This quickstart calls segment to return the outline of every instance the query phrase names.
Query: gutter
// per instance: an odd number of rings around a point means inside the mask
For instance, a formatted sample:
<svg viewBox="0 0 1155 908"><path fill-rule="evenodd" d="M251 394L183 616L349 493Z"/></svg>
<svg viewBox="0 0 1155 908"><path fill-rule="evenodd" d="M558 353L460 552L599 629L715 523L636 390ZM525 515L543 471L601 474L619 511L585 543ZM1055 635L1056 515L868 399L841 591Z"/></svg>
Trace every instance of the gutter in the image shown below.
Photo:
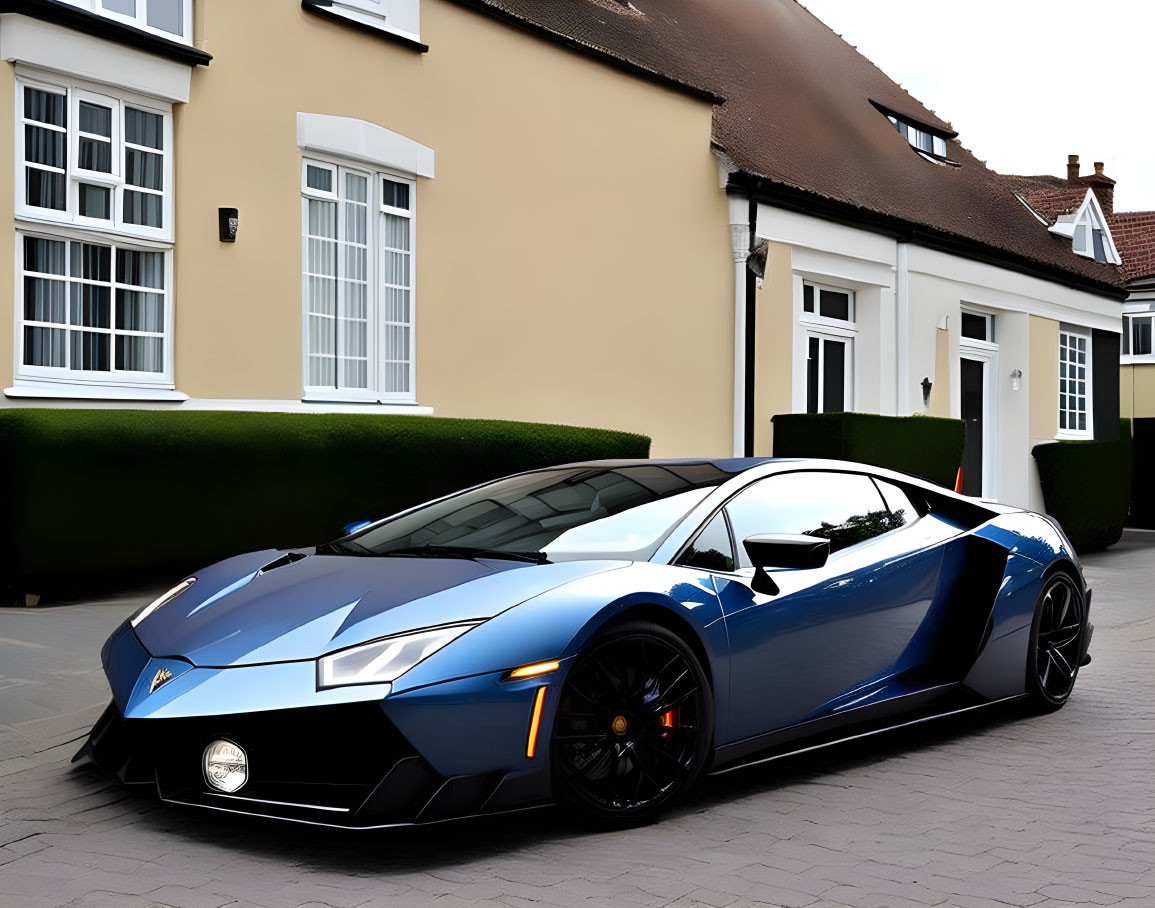
<svg viewBox="0 0 1155 908"><path fill-rule="evenodd" d="M728 187L730 191L751 194L760 201L780 208L879 233L901 240L1007 269L1122 302L1127 298L1128 292L1117 284L1092 278L954 234L862 208L783 183L769 181L746 172L739 171L730 175Z"/></svg>

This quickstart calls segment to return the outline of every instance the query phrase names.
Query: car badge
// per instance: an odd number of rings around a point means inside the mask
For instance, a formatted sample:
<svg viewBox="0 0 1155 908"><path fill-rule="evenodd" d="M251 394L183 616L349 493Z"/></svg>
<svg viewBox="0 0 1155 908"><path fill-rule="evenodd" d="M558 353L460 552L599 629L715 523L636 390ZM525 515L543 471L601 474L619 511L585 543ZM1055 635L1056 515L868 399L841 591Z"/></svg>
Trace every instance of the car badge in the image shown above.
<svg viewBox="0 0 1155 908"><path fill-rule="evenodd" d="M174 677L171 671L167 668L161 667L154 675L150 684L149 692L150 694L154 692Z"/></svg>

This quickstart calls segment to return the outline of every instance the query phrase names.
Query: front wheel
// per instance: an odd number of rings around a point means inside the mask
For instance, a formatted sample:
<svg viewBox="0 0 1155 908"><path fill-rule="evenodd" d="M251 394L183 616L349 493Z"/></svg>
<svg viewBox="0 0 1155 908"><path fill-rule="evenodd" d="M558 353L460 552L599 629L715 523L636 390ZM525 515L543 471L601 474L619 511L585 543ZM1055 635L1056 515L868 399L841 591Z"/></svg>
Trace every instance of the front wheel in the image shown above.
<svg viewBox="0 0 1155 908"><path fill-rule="evenodd" d="M606 824L623 825L649 821L691 786L705 767L712 739L713 702L708 679L693 651L677 636L661 626L631 622L598 638L577 659L562 688L551 744L551 761L555 794L559 802L587 818Z"/></svg>
<svg viewBox="0 0 1155 908"><path fill-rule="evenodd" d="M1037 603L1032 627L1027 670L1027 691L1032 706L1039 711L1050 711L1060 708L1069 697L1077 677L1086 619L1083 594L1071 576L1061 572L1049 577Z"/></svg>

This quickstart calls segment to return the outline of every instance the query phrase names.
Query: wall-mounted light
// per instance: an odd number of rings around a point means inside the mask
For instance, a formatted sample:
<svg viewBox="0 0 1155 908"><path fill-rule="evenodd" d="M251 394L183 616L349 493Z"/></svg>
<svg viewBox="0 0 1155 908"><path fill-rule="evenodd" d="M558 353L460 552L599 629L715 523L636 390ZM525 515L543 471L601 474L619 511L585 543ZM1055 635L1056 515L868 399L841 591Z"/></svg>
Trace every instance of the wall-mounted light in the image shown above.
<svg viewBox="0 0 1155 908"><path fill-rule="evenodd" d="M1011 387L1012 391L1018 391L1021 389L1022 379L1022 371L1019 369L1015 369L1010 373Z"/></svg>
<svg viewBox="0 0 1155 908"><path fill-rule="evenodd" d="M239 225L239 216L237 208L225 208L223 207L219 209L219 238L221 242L235 243Z"/></svg>
<svg viewBox="0 0 1155 908"><path fill-rule="evenodd" d="M924 408L928 408L929 404L932 387L932 383L929 379L929 377L924 377L921 384L923 395L923 402Z"/></svg>

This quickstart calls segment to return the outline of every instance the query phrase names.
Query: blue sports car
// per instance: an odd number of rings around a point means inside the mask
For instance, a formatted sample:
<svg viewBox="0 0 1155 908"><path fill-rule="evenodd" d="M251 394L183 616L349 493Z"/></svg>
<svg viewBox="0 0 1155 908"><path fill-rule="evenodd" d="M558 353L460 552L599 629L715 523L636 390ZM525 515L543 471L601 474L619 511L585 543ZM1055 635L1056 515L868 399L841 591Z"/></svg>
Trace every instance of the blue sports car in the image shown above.
<svg viewBox="0 0 1155 908"><path fill-rule="evenodd" d="M852 463L808 460L733 459L591 462L527 472L471 488L369 524L318 547L251 552L198 571L130 618L108 640L101 655L114 698L79 754L127 782L153 785L164 802L325 825L368 828L430 822L556 803L600 822L625 823L650 819L685 793L699 777L916 722L1019 698L1044 711L1063 705L1088 657L1090 595L1072 547L1057 524L1045 516L969 499L908 476Z"/></svg>

